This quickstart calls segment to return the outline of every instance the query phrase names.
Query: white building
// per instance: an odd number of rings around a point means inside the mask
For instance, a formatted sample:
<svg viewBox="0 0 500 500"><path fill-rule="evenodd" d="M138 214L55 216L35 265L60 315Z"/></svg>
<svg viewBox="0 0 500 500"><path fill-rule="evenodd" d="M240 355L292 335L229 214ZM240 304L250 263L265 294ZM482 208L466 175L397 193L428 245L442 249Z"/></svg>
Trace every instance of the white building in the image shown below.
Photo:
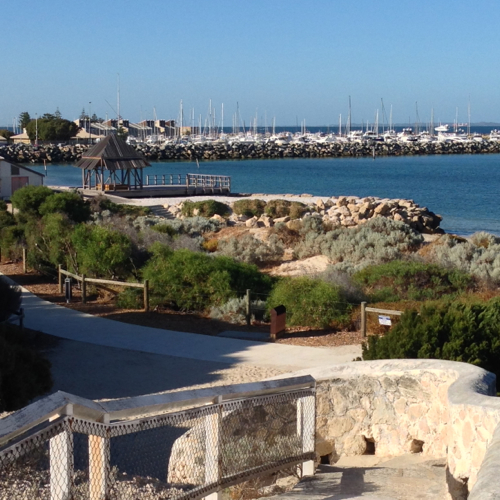
<svg viewBox="0 0 500 500"><path fill-rule="evenodd" d="M0 199L10 199L13 192L20 188L30 185L39 186L43 185L43 181L44 175L21 165L8 161L2 157L0 157Z"/></svg>

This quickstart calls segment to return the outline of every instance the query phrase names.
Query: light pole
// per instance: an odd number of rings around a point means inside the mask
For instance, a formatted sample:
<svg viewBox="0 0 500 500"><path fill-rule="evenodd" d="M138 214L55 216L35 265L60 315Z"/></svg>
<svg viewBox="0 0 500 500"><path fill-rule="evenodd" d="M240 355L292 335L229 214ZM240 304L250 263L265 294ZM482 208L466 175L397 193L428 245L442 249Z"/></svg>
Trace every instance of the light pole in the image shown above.
<svg viewBox="0 0 500 500"><path fill-rule="evenodd" d="M35 147L38 147L38 132L37 117L37 113L35 114L36 120L35 119L36 123L36 132L35 143Z"/></svg>

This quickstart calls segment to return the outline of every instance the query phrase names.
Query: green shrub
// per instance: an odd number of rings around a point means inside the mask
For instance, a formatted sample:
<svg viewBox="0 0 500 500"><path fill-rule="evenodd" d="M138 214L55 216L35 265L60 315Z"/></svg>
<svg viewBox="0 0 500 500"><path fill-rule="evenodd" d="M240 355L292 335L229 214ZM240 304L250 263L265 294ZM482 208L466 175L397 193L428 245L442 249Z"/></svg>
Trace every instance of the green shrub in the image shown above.
<svg viewBox="0 0 500 500"><path fill-rule="evenodd" d="M103 194L99 194L90 200L90 206L91 212L99 213L100 214L105 211L108 211L112 214L123 216L129 216L133 218L146 216L151 214L151 210L149 207L137 206L125 204L118 204L113 202Z"/></svg>
<svg viewBox="0 0 500 500"><path fill-rule="evenodd" d="M334 323L341 324L347 321L350 308L344 297L340 288L320 280L303 277L298 278L284 278L276 284L267 302L269 310L281 305L285 306L287 310L287 326L308 326L318 328L326 328Z"/></svg>
<svg viewBox="0 0 500 500"><path fill-rule="evenodd" d="M53 213L61 213L66 215L71 220L76 223L89 221L90 217L90 204L82 198L79 194L72 192L60 192L46 198L44 202L39 207L39 212L42 216Z"/></svg>
<svg viewBox="0 0 500 500"><path fill-rule="evenodd" d="M211 255L182 249L175 251L168 247L156 243L151 248L152 256L143 269L143 276L150 281L152 302L184 310L203 311L211 306L225 304L230 298L243 295L246 289L251 289L257 293L268 293L271 287L272 279L259 272L255 266L236 262L232 259L225 257L215 257Z"/></svg>
<svg viewBox="0 0 500 500"><path fill-rule="evenodd" d="M15 226L8 226L10 227L5 227L0 230L0 246L2 253L2 257L7 257L13 259L17 259L21 258L24 239L24 231L21 227Z"/></svg>
<svg viewBox="0 0 500 500"><path fill-rule="evenodd" d="M167 220L159 222L148 218L139 218L133 223L142 230L146 226L150 227L158 231L175 236L181 234L185 234L191 236L199 236L208 232L217 232L221 226L219 221L215 219L211 219L199 216L182 219Z"/></svg>
<svg viewBox="0 0 500 500"><path fill-rule="evenodd" d="M117 297L116 304L119 308L128 309L143 309L144 305L144 295L142 289L134 288L126 288L120 292Z"/></svg>
<svg viewBox="0 0 500 500"><path fill-rule="evenodd" d="M234 202L232 208L234 213L238 215L244 215L250 217L254 216L259 217L264 214L264 211L266 206L266 202L262 200L256 199L241 199Z"/></svg>
<svg viewBox="0 0 500 500"><path fill-rule="evenodd" d="M404 313L397 324L383 337L371 336L363 347L363 359L368 360L381 359L424 358L439 359L466 362L483 368L500 376L500 298L495 298L486 302L468 303L446 301L423 305L420 311L412 310Z"/></svg>
<svg viewBox="0 0 500 500"><path fill-rule="evenodd" d="M52 380L49 362L37 351L31 348L29 339L15 325L0 325L0 412L17 410L28 404L34 398L44 394L52 388Z"/></svg>
<svg viewBox="0 0 500 500"><path fill-rule="evenodd" d="M215 200L209 200L194 202L188 201L183 202L182 209L182 215L189 217L195 216L195 210L197 210L196 215L208 218L212 217L217 214L217 215L224 216L228 215L230 210L227 204L219 202Z"/></svg>
<svg viewBox="0 0 500 500"><path fill-rule="evenodd" d="M130 274L132 270L132 264L131 255L132 249L130 240L122 233L100 226L93 226L81 224L76 227L71 236L72 243L76 253L76 271L81 274L85 274L90 277L111 278L126 279Z"/></svg>
<svg viewBox="0 0 500 500"><path fill-rule="evenodd" d="M247 234L241 237L225 239L221 239L218 244L218 253L235 259L239 261L263 266L279 262L284 253L283 246L276 235L271 235L267 242L258 239L249 234Z"/></svg>
<svg viewBox="0 0 500 500"><path fill-rule="evenodd" d="M13 207L18 209L19 213L22 218L39 215L39 208L46 199L54 194L52 190L44 186L27 186L15 191L11 196L11 200Z"/></svg>
<svg viewBox="0 0 500 500"><path fill-rule="evenodd" d="M307 206L300 202L291 202L287 200L278 199L272 200L267 203L265 210L266 215L273 218L279 218L283 217L288 216L292 219L296 219L301 218L303 214L307 211Z"/></svg>
<svg viewBox="0 0 500 500"><path fill-rule="evenodd" d="M434 264L430 264L412 261L405 261L397 260L385 264L369 266L353 275L353 280L364 287L365 293L369 294L371 302L395 302L403 300L419 301L436 299L446 296L453 296L473 289L474 281L471 276L461 271L447 269Z"/></svg>

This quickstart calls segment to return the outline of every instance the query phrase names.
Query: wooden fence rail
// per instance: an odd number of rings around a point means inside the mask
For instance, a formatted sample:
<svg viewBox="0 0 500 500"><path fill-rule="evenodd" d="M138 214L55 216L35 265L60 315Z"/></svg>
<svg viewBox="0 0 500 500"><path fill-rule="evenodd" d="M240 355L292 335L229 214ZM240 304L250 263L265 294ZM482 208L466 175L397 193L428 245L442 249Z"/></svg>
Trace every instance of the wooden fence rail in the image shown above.
<svg viewBox="0 0 500 500"><path fill-rule="evenodd" d="M366 324L366 312L370 312L387 315L400 316L403 314L403 311L383 309L378 308L368 307L366 302L361 302L361 330L363 337L367 337Z"/></svg>
<svg viewBox="0 0 500 500"><path fill-rule="evenodd" d="M63 269L60 264L58 267L58 273L59 293L63 294L63 275L70 277L80 282L81 282L82 303L86 303L86 284L91 283L104 285L119 286L134 288L142 288L144 291L144 311L149 312L149 281L145 279L144 283L133 283L111 280L88 278L84 275L80 276Z"/></svg>

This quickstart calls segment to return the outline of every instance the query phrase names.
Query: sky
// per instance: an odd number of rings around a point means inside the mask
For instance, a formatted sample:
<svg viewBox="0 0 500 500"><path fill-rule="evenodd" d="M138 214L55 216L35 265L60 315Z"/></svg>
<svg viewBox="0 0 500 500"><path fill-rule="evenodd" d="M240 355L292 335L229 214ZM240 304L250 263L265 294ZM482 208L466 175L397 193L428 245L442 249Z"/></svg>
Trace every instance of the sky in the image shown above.
<svg viewBox="0 0 500 500"><path fill-rule="evenodd" d="M180 0L43 0L0 0L1 31L3 42L0 57L2 88L0 95L0 125L11 125L21 112L28 111L32 117L60 110L63 117L74 121L84 110L103 118L117 116L119 87L120 116L134 122L144 119L179 119L181 100L185 125L205 123L212 103L212 119L220 127L224 108L224 126L231 126L239 109L239 121L248 125L257 117L258 126L305 124L309 126L338 125L340 114L345 124L351 98L351 123L374 122L378 110L380 124L383 119L382 102L387 123L392 108L393 123L415 123L417 116L422 124L430 121L432 110L435 123L453 123L458 114L458 122L468 122L468 105L472 122L500 122L500 2L496 0Z"/></svg>

